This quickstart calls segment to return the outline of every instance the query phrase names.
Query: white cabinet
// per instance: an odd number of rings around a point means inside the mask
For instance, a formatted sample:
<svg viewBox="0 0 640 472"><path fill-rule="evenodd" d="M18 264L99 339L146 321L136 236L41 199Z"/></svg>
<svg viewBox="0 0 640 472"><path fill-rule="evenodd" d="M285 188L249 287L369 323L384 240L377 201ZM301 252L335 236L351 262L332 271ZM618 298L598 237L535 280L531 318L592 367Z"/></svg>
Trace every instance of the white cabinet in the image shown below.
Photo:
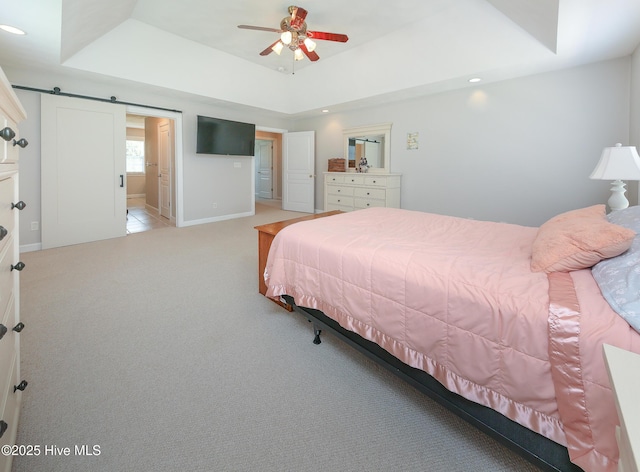
<svg viewBox="0 0 640 472"><path fill-rule="evenodd" d="M637 399L640 391L640 377L638 373L640 369L640 355L619 348L611 345L603 344L605 363L615 398L616 408L618 413L619 425L616 429L616 436L619 452L618 472L637 472L640 468L640 406Z"/></svg>
<svg viewBox="0 0 640 472"><path fill-rule="evenodd" d="M335 210L350 211L372 207L385 207L400 208L400 196L401 174L386 174L339 172L324 172L324 207L325 211Z"/></svg>
<svg viewBox="0 0 640 472"><path fill-rule="evenodd" d="M24 208L24 203L19 201L18 186L19 179L18 158L19 149L29 144L18 136L17 124L26 118L24 110L4 74L0 68L0 446L15 445L22 392L27 384L20 379L20 333L24 326L20 321L19 300L19 274L25 265L19 260L19 237L18 233L20 209ZM12 457L0 453L0 472L10 472L12 463Z"/></svg>

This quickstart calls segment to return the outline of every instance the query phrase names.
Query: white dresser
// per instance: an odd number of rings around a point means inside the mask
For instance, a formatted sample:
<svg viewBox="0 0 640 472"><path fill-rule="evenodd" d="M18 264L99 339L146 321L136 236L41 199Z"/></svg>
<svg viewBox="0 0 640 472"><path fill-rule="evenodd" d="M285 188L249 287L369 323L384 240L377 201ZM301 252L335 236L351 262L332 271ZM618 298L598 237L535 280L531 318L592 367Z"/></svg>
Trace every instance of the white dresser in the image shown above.
<svg viewBox="0 0 640 472"><path fill-rule="evenodd" d="M324 172L324 211L337 210L350 211L372 207L385 207L400 208L400 198L401 174L334 172Z"/></svg>
<svg viewBox="0 0 640 472"><path fill-rule="evenodd" d="M18 235L20 210L25 207L24 202L20 202L18 196L18 159L19 149L29 144L19 135L17 124L26 118L26 114L3 72L0 69L0 301L0 446L15 445L22 392L28 383L20 379L20 333L25 326L20 322L19 301L19 273L25 267L19 258L19 239ZM12 455L0 454L0 471L7 472L11 471Z"/></svg>

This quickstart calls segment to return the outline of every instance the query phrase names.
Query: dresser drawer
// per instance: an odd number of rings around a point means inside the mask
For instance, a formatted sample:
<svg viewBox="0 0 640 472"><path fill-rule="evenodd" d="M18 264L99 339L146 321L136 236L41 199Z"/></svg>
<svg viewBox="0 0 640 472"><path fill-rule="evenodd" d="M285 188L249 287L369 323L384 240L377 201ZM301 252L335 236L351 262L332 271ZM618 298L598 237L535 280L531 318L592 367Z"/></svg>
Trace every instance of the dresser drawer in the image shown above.
<svg viewBox="0 0 640 472"><path fill-rule="evenodd" d="M353 207L354 203L354 198L351 196L346 196L331 194L327 194L327 203L335 205L345 206L349 207Z"/></svg>
<svg viewBox="0 0 640 472"><path fill-rule="evenodd" d="M344 183L351 184L359 185L363 185L365 182L365 177L362 175L353 174L349 175L346 175L344 179Z"/></svg>
<svg viewBox="0 0 640 472"><path fill-rule="evenodd" d="M14 180L11 176L0 180L0 226L4 227L8 233L6 237L0 240L0 248L4 245L14 229L14 210L11 209L11 205L14 197Z"/></svg>
<svg viewBox="0 0 640 472"><path fill-rule="evenodd" d="M365 185L372 186L386 187L387 185L387 177L385 176L367 176L363 179L365 180Z"/></svg>
<svg viewBox="0 0 640 472"><path fill-rule="evenodd" d="M0 108L0 131L6 127L10 128L15 134L14 138L7 141L0 139L0 163L11 162L17 162L19 153L18 150L18 146L13 145L14 140L19 140L18 133L18 128L16 123L6 116L6 115Z"/></svg>
<svg viewBox="0 0 640 472"><path fill-rule="evenodd" d="M0 340L0 376L3 376L10 371L11 363L18 346L17 333L12 329L15 325L15 301L12 296L4 314L2 324L7 328L7 332ZM0 382L0 392L4 392L4 384ZM0 381L4 382L6 380L4 377L0 377ZM0 408L2 404L0 398Z"/></svg>
<svg viewBox="0 0 640 472"><path fill-rule="evenodd" d="M14 283L14 275L11 270L11 266L14 261L13 246L14 242L12 237L10 234L8 244L5 244L3 248L0 251L0 313L4 314L13 291Z"/></svg>
<svg viewBox="0 0 640 472"><path fill-rule="evenodd" d="M355 197L361 197L371 199L371 198L384 200L386 197L386 190L384 189L362 187L364 188L356 188L354 194Z"/></svg>
<svg viewBox="0 0 640 472"><path fill-rule="evenodd" d="M354 198L354 207L357 209L361 209L373 207L386 207L386 201L384 200L371 199L359 198Z"/></svg>
<svg viewBox="0 0 640 472"><path fill-rule="evenodd" d="M2 375L8 373L8 375L3 375L2 380L6 387L2 392L3 397L0 400L0 410L1 414L0 419L7 423L8 427L0 439L0 446L16 444L15 443L19 418L19 412L21 400L21 391L14 392L14 385L18 385L18 371L17 373L18 361L17 356L13 355L8 370L2 371ZM12 456L5 456L0 453L0 472L8 472L11 470Z"/></svg>
<svg viewBox="0 0 640 472"><path fill-rule="evenodd" d="M344 183L344 175L327 175L326 180L329 183Z"/></svg>
<svg viewBox="0 0 640 472"><path fill-rule="evenodd" d="M354 189L353 187L337 185L327 185L327 192L330 194L338 195L353 196L354 194Z"/></svg>

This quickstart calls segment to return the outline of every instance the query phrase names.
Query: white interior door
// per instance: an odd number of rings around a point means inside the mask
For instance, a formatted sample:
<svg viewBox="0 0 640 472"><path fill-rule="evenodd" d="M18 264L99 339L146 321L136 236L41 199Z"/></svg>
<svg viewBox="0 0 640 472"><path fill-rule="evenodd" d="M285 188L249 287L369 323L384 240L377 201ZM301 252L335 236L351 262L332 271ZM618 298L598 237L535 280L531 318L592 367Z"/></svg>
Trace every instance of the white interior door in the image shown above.
<svg viewBox="0 0 640 472"><path fill-rule="evenodd" d="M171 218L171 149L172 143L170 133L170 123L166 121L158 125L159 155L158 154L159 170L159 201L160 215L169 219Z"/></svg>
<svg viewBox="0 0 640 472"><path fill-rule="evenodd" d="M283 137L283 201L282 208L285 210L314 213L314 205L315 187L314 183L315 171L315 135L314 131L284 133Z"/></svg>
<svg viewBox="0 0 640 472"><path fill-rule="evenodd" d="M126 107L122 105L61 96L41 94L41 127L42 245L43 249L118 237L126 235L126 173L125 169Z"/></svg>
<svg viewBox="0 0 640 472"><path fill-rule="evenodd" d="M257 196L261 198L268 199L273 198L273 145L271 141L265 140L256 140L256 146L257 174L256 178L257 188Z"/></svg>

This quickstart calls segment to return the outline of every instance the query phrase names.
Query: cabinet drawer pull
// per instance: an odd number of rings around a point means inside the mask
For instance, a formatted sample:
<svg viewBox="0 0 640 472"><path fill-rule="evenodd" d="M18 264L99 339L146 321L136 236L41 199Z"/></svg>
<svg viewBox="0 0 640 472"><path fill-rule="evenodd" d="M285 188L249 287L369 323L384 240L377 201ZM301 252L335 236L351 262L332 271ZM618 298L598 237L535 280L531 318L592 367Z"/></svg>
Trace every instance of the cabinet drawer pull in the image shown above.
<svg viewBox="0 0 640 472"><path fill-rule="evenodd" d="M0 339L2 339L7 332L8 331L7 327L1 324L0 325Z"/></svg>
<svg viewBox="0 0 640 472"><path fill-rule="evenodd" d="M10 141L15 137L15 133L11 128L7 127L6 127L1 130L0 131L0 137L6 141Z"/></svg>
<svg viewBox="0 0 640 472"><path fill-rule="evenodd" d="M8 230L2 226L0 226L0 240L4 239L4 237L6 237L8 233Z"/></svg>
<svg viewBox="0 0 640 472"><path fill-rule="evenodd" d="M15 270L14 269L18 271L22 271L25 267L25 265L22 261L18 262L14 265L12 263L11 267L11 271Z"/></svg>
<svg viewBox="0 0 640 472"><path fill-rule="evenodd" d="M19 384L14 386L14 394L17 390L24 391L28 385L28 383L26 380L22 380Z"/></svg>
<svg viewBox="0 0 640 472"><path fill-rule="evenodd" d="M0 438L2 437L5 432L8 428L8 424L5 421L1 420L0 421Z"/></svg>
<svg viewBox="0 0 640 472"><path fill-rule="evenodd" d="M15 146L17 145L24 149L28 144L29 144L27 140L23 138L20 139L16 141L14 138L13 142L13 146Z"/></svg>
<svg viewBox="0 0 640 472"><path fill-rule="evenodd" d="M20 322L12 329L16 332L19 333L23 330L25 326L24 323Z"/></svg>
<svg viewBox="0 0 640 472"><path fill-rule="evenodd" d="M11 209L17 208L18 210L22 210L26 207L26 203L22 202L24 201L19 201L19 202L11 204Z"/></svg>

